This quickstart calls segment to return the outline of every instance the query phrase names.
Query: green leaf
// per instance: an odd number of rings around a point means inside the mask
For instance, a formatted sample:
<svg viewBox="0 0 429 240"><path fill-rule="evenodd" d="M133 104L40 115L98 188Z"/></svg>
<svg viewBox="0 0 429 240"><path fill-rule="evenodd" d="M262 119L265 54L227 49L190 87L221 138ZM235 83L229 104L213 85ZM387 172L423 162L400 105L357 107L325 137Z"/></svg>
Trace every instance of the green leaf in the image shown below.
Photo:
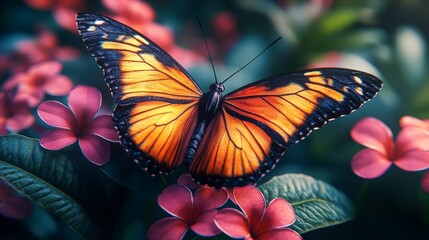
<svg viewBox="0 0 429 240"><path fill-rule="evenodd" d="M73 230L81 237L93 239L97 238L97 228L90 215L77 200L81 200L87 197L82 186L82 178L78 173L78 168L74 161L67 156L64 151L49 151L42 148L37 139L33 139L18 135L4 136L0 138L0 178L5 181L17 191L47 210L60 217Z"/></svg>
<svg viewBox="0 0 429 240"><path fill-rule="evenodd" d="M318 29L322 35L326 36L330 36L338 34L342 32L350 27L358 21L359 13L356 9L340 9L335 11L332 11L328 14L321 20L319 24Z"/></svg>
<svg viewBox="0 0 429 240"><path fill-rule="evenodd" d="M258 187L267 199L268 202L277 197L283 198L289 202L293 207L297 218L295 222L291 227L299 233L303 233L317 229L330 226L337 224L342 223L351 219L353 214L352 205L346 196L328 184L324 182L305 175L297 174L287 174L274 177L269 181L263 184Z"/></svg>

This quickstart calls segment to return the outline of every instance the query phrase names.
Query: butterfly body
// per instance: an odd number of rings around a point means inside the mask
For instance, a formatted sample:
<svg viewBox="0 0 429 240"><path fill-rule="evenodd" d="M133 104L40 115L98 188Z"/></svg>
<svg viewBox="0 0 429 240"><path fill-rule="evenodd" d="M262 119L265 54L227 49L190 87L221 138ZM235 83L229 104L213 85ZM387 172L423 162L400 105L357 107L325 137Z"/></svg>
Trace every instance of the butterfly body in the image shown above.
<svg viewBox="0 0 429 240"><path fill-rule="evenodd" d="M181 165L186 165L197 182L217 187L225 186L230 187L255 183L273 168L285 152L286 148L304 138L315 129L320 128L328 121L348 114L357 109L376 94L382 86L381 80L367 73L349 69L332 68L312 69L266 78L250 84L224 95L225 88L222 83L214 82L207 92L203 93L191 76L175 60L149 39L130 28L110 18L90 13L77 14L78 29L89 52L95 57L98 64L103 70L104 78L110 89L114 100L117 105L113 115L113 120L121 139L121 144L138 166L151 174L169 174Z"/></svg>
<svg viewBox="0 0 429 240"><path fill-rule="evenodd" d="M225 90L222 84L222 88L217 84L212 84L210 87L210 91L202 95L201 99L198 104L198 124L192 136L185 154L184 164L189 165L194 158L199 145L204 135L206 129L208 125L213 118L217 113L219 109L221 103L222 93Z"/></svg>

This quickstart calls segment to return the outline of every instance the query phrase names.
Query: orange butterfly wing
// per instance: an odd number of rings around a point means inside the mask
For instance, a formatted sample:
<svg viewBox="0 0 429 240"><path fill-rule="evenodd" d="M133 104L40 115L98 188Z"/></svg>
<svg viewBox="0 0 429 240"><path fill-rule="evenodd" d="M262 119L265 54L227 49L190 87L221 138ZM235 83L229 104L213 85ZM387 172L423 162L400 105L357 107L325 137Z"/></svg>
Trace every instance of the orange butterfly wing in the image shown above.
<svg viewBox="0 0 429 240"><path fill-rule="evenodd" d="M83 13L77 15L78 29L86 46L91 54L95 57L98 64L103 70L105 80L111 91L114 101L118 104L114 112L114 122L121 138L121 144L139 165L150 173L169 173L182 163L187 146L196 125L197 117L197 105L202 93L200 89L183 67L154 43L134 30L109 18L94 14Z"/></svg>
<svg viewBox="0 0 429 240"><path fill-rule="evenodd" d="M295 143L304 138L313 130L322 126L329 120L348 114L359 107L374 96L382 86L382 82L377 78L369 74L357 71L344 69L318 69L273 77L262 80L239 89L225 96L221 109L216 117L209 125L194 159L190 166L190 170L195 179L200 182L215 186L232 186L243 185L256 182L271 169L273 168L288 146Z"/></svg>

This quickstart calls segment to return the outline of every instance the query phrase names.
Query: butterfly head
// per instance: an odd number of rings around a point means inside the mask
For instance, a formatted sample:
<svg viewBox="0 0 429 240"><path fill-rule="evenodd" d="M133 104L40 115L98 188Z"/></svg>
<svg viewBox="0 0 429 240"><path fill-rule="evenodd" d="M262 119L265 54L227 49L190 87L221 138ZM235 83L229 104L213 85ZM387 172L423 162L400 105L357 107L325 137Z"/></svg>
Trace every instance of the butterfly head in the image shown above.
<svg viewBox="0 0 429 240"><path fill-rule="evenodd" d="M223 84L219 83L214 83L210 85L210 91L215 91L219 93L221 93L225 91L225 88Z"/></svg>

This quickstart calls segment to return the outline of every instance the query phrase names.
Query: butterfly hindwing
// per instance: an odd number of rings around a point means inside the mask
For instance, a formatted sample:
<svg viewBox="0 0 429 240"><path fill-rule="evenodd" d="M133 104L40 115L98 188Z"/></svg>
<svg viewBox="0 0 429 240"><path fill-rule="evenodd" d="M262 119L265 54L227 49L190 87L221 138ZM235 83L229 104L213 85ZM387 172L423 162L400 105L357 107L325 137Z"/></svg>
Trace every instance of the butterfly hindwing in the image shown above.
<svg viewBox="0 0 429 240"><path fill-rule="evenodd" d="M272 169L287 147L306 137L313 130L322 126L328 121L348 114L359 107L374 96L382 86L382 82L378 78L366 73L345 69L316 69L272 77L254 83L243 87L225 96L219 114L210 124L198 150L194 161L190 167L190 171L199 182L217 186L233 186L256 182L267 172Z"/></svg>
<svg viewBox="0 0 429 240"><path fill-rule="evenodd" d="M121 143L135 161L150 173L169 173L183 162L184 153L197 121L196 112L198 102L202 94L201 90L181 65L154 43L134 30L107 17L88 13L78 13L77 18L78 29L89 52L95 57L98 64L103 70L104 78L110 89L114 100L117 106L114 112L114 122L121 138Z"/></svg>

